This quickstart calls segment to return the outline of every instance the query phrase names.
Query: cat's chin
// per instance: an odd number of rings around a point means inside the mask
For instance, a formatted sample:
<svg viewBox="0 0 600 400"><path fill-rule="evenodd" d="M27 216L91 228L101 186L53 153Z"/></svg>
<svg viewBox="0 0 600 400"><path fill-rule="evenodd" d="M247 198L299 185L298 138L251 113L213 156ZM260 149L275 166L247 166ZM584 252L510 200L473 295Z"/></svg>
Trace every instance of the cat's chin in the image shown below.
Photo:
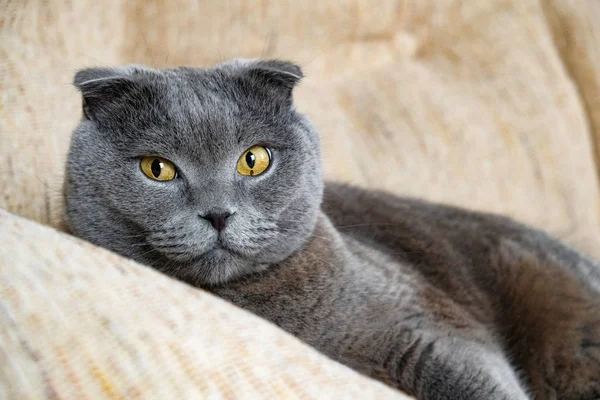
<svg viewBox="0 0 600 400"><path fill-rule="evenodd" d="M219 286L251 274L263 271L268 268L268 264L264 264L254 261L235 251L224 246L215 246L202 254L184 261L171 258L171 261L166 261L163 265L153 264L154 267L175 278L196 286L204 287Z"/></svg>

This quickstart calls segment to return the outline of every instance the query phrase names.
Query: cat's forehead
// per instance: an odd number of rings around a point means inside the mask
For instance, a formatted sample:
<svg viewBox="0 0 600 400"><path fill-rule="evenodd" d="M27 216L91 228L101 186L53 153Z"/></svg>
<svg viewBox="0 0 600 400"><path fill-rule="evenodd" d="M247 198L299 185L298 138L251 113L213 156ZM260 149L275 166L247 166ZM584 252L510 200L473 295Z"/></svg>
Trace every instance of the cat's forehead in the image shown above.
<svg viewBox="0 0 600 400"><path fill-rule="evenodd" d="M107 102L113 102L117 107L115 111L133 119L139 116L146 118L150 115L159 120L161 115L167 120L171 119L175 122L185 117L189 118L200 117L206 114L214 114L219 111L229 114L238 110L243 101L234 88L235 84L232 79L209 70L185 68L168 70L140 70L126 77L127 87L123 89L119 88L105 95Z"/></svg>
<svg viewBox="0 0 600 400"><path fill-rule="evenodd" d="M180 117L199 118L213 116L230 115L234 113L239 113L240 109L244 104L244 100L234 88L235 83L225 77L210 71L196 70L180 70L168 70L163 72L160 78L148 79L146 84L153 95L145 105L160 108L174 118Z"/></svg>
<svg viewBox="0 0 600 400"><path fill-rule="evenodd" d="M233 147L251 145L265 140L271 132L285 130L285 122L271 113L263 110L240 92L233 81L225 75L214 71L185 69L163 71L159 76L141 77L141 95L136 98L122 110L134 134L132 138L135 145L159 147L186 153L209 153L215 155L226 152Z"/></svg>

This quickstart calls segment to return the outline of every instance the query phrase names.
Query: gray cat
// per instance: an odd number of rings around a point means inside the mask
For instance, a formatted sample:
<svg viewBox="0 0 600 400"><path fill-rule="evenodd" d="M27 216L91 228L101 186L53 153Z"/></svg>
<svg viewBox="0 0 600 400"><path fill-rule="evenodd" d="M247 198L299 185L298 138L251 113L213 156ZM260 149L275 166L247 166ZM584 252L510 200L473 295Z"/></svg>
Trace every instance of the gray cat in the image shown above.
<svg viewBox="0 0 600 400"><path fill-rule="evenodd" d="M303 74L298 66L278 60L233 60L208 69L183 68L158 70L137 66L87 69L76 73L75 84L83 95L84 117L72 136L65 186L67 224L76 235L214 293L277 324L334 359L421 399L600 399L600 264L542 233L502 217L463 210L337 184L322 184L319 137L305 116L293 109L292 90Z"/></svg>

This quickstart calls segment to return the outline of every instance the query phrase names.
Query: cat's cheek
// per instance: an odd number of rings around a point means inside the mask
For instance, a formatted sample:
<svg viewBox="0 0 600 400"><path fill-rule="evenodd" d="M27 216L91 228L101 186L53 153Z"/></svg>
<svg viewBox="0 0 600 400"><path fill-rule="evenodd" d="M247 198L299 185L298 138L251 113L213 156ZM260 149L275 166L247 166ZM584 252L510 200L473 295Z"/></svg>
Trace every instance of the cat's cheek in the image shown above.
<svg viewBox="0 0 600 400"><path fill-rule="evenodd" d="M190 205L185 193L185 186L174 180L174 181L165 182L153 181L146 177L138 177L123 188L122 194L132 207L131 212L144 217L163 218L167 218L172 215L180 212L185 211L189 208L188 212L192 213Z"/></svg>

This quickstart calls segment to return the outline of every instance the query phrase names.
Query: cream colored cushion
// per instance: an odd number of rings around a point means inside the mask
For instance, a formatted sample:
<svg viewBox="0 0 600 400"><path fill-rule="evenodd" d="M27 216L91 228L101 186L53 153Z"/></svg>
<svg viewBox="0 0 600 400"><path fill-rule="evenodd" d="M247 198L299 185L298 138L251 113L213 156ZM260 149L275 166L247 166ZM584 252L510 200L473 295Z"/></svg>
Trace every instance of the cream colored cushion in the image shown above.
<svg viewBox="0 0 600 400"><path fill-rule="evenodd" d="M207 293L175 281L155 271L27 220L18 218L0 210L0 393L0 398L8 400L45 399L232 399L268 398L277 399L408 399L395 391L334 362L272 325Z"/></svg>

